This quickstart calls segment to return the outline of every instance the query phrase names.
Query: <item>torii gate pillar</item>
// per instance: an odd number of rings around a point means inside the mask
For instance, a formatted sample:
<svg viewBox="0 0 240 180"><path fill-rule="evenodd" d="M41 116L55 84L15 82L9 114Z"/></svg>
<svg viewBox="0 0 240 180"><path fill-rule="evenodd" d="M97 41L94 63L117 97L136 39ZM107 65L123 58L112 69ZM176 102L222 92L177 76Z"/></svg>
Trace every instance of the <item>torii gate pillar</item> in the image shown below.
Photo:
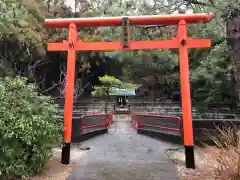
<svg viewBox="0 0 240 180"><path fill-rule="evenodd" d="M75 24L71 23L69 26L69 44L67 60L67 71L66 78L65 95L64 116L64 137L65 143L63 146L61 163L65 164L69 164L70 158L70 148L72 129L72 116L74 89L75 74L76 54L76 47L75 45L77 41L78 35L78 33L77 28Z"/></svg>
<svg viewBox="0 0 240 180"><path fill-rule="evenodd" d="M186 22L185 20L181 20L178 25L178 38L180 42L179 53L180 74L181 89L182 111L183 117L184 143L185 149L186 167L195 168L194 157L194 142L193 137L192 116L191 97L190 90L189 69L188 54L188 50L186 42L187 36L187 31Z"/></svg>

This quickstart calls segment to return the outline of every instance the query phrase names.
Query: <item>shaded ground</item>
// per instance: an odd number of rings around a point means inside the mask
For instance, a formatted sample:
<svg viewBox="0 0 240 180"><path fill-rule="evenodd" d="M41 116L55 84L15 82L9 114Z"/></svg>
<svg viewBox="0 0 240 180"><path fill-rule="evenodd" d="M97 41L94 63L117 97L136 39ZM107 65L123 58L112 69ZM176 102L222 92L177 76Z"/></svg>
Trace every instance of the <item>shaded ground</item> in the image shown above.
<svg viewBox="0 0 240 180"><path fill-rule="evenodd" d="M54 149L54 153L52 157L46 164L43 172L41 175L29 178L29 180L63 180L67 179L67 178L71 172L73 167L75 166L76 162L83 158L86 154L86 152L80 150L78 146L76 146L71 149L71 164L67 166L60 163L61 155L61 149L60 147Z"/></svg>
<svg viewBox="0 0 240 180"><path fill-rule="evenodd" d="M97 137L84 142L80 145L91 148L83 158L77 161L77 163L73 170L72 174L68 178L68 180L156 180L178 180L180 179L176 172L176 170L166 154L166 150L174 147L171 144L143 135L138 134L132 127L131 122L126 120L129 119L120 114L121 118L118 117L109 130L109 133Z"/></svg>

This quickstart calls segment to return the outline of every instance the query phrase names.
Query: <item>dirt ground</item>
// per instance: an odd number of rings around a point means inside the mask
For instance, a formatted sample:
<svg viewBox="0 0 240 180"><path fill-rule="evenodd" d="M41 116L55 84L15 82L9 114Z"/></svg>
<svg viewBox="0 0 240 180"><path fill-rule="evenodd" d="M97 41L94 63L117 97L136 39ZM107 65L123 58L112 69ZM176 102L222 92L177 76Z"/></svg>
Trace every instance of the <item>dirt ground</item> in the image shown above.
<svg viewBox="0 0 240 180"><path fill-rule="evenodd" d="M80 159L84 156L86 152L81 150L77 147L75 147L71 149L71 164L66 166L60 163L61 155L61 148L58 148L54 149L54 153L52 157L46 164L43 171L42 175L29 178L29 180L65 180L70 174L74 166L77 159L79 160Z"/></svg>
<svg viewBox="0 0 240 180"><path fill-rule="evenodd" d="M219 163L218 163L216 158L216 154L220 153L218 149L213 147L207 147L205 148L196 148L195 151L195 159L196 169L186 169L185 166L185 158L184 149L180 149L170 150L167 153L169 156L173 161L182 179L183 180L203 180L201 179L210 180L218 180L222 179L218 174Z"/></svg>

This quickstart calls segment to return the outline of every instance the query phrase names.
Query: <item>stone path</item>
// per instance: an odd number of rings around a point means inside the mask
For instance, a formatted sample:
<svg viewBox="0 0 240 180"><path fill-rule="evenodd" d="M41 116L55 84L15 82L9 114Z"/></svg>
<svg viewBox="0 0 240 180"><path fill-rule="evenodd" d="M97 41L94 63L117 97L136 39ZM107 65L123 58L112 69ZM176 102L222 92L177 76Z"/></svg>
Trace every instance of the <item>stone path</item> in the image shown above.
<svg viewBox="0 0 240 180"><path fill-rule="evenodd" d="M168 158L165 152L168 148L173 148L173 145L144 135L138 134L132 127L130 121L120 121L122 120L113 122L113 123L108 133L86 141L81 144L83 146L87 146L91 148L82 159L78 161L72 173L68 178L68 180L180 180L180 178L177 174L176 170L172 163Z"/></svg>

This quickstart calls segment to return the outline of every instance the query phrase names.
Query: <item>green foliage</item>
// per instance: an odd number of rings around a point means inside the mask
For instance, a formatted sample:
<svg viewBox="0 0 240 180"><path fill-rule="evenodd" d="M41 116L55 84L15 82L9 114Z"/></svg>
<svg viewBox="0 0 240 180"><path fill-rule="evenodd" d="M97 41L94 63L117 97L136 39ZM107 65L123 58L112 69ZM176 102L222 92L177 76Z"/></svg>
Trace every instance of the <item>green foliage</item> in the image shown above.
<svg viewBox="0 0 240 180"><path fill-rule="evenodd" d="M232 17L234 13L239 7L239 0L221 1L223 0L205 1L196 0L192 1L186 0L180 1L176 0L172 0L166 3L161 0L135 2L131 0L124 1L120 0L110 0L99 3L97 0L77 0L75 15L78 17L97 16L147 15L162 14L169 14L184 9L190 12L198 13L209 12L215 13L215 17L210 23L204 24L196 24L188 26L188 34L197 38L208 38L212 39L212 49L193 49L189 50L189 58L192 80L192 87L195 93L193 97L200 101L221 100L224 94L234 97L235 95L234 91L228 91L228 88L235 89L235 84L230 77L231 63L229 60L228 49L226 42L226 18ZM49 0L45 1L33 0L2 0L0 5L1 9L0 22L0 68L1 74L22 75L26 77L33 82L40 82L47 81L45 71L50 65L54 58L49 59L46 53L46 44L48 39L51 41L61 41L67 39L68 31L64 30L47 29L43 25L43 18L73 17L74 13L70 11L70 8L66 7L63 0ZM135 73L140 71L158 74L161 79L165 79L167 82L172 81L179 82L179 77L171 78L173 74L179 74L178 69L178 52L175 50L147 50L149 51L117 52L108 52L104 54L118 60L123 64L123 73L120 79L130 80ZM138 26L131 28L131 38L135 40L169 39L171 37L176 35L176 26ZM121 28L112 27L90 28L80 29L79 38L85 41L113 41L121 39ZM87 76L90 71L90 60L89 56L92 52L84 52L85 55L78 59L81 65L77 70ZM102 63L99 53L95 53L97 58L93 60L98 64ZM203 80L207 84L201 94L197 89L203 88L202 84ZM37 75L40 68L43 72ZM64 52L57 55L64 56ZM164 82L156 82L161 84Z"/></svg>
<svg viewBox="0 0 240 180"><path fill-rule="evenodd" d="M51 97L44 96L38 93L36 87L32 84L27 84L26 79L18 77L16 78L5 77L0 79L0 148L0 174L10 177L17 176L29 176L41 172L44 164L49 158L51 156L53 144L60 140L62 131L62 122L57 115L57 107L50 98Z"/></svg>
<svg viewBox="0 0 240 180"><path fill-rule="evenodd" d="M57 4L60 7L53 7L55 4L53 4L62 0L59 0L49 0L45 1L33 0L1 0L0 7L1 11L0 18L0 68L1 74L14 76L19 75L27 77L29 81L36 83L36 84L43 83L44 79L44 69L46 69L46 62L51 64L52 59L49 59L47 53L46 44L48 40L52 41L59 40L65 40L67 36L67 31L62 29L58 30L47 29L44 25L43 21L47 17L51 18L55 17L59 17L59 14L63 14L62 17L66 17L68 12L68 8L58 3Z"/></svg>
<svg viewBox="0 0 240 180"><path fill-rule="evenodd" d="M93 97L104 97L108 95L107 93L108 91L108 87L104 86L94 86L94 91L91 92L93 93L91 93Z"/></svg>
<svg viewBox="0 0 240 180"><path fill-rule="evenodd" d="M131 83L125 83L118 79L112 76L104 75L106 76L100 77L99 76L99 80L102 85L103 86L94 86L94 91L92 92L92 96L95 97L100 97L107 96L108 94L108 89L112 86L126 89L133 90L137 89L139 86L139 85Z"/></svg>
<svg viewBox="0 0 240 180"><path fill-rule="evenodd" d="M99 79L100 83L105 84L109 84L111 87L111 85L118 86L123 86L123 82L121 80L114 78L116 77L106 75L102 77L99 77Z"/></svg>
<svg viewBox="0 0 240 180"><path fill-rule="evenodd" d="M129 83L123 83L123 86L122 87L126 89L133 90L137 89L140 85Z"/></svg>
<svg viewBox="0 0 240 180"><path fill-rule="evenodd" d="M43 16L40 17L37 7L33 9L27 6L24 5L26 5L24 1L18 0L2 0L1 3L0 28L1 26L0 35L1 39L0 40L14 39L19 39L20 43L26 44L30 49L29 45L41 47L39 46L43 46L43 33L39 33L40 27L41 26L37 25L37 21L43 21Z"/></svg>
<svg viewBox="0 0 240 180"><path fill-rule="evenodd" d="M231 63L229 59L228 47L226 43L226 22L224 18L232 15L234 10L239 9L239 0L222 1L218 0L210 1L181 1L173 0L165 4L157 0L150 2L144 2L133 3L133 1L123 1L118 0L105 2L101 8L104 16L113 16L121 14L126 15L163 14L167 14L178 11L182 8L195 13L206 13L210 12L215 13L215 17L210 23L204 24L194 24L188 26L188 34L197 38L208 38L212 40L212 49L193 49L189 50L189 60L191 71L191 86L193 90L193 94L192 96L194 100L207 102L214 101L223 101L225 97L230 97L235 100L235 93L236 85L232 78L231 69ZM117 59L124 64L123 79L130 79L134 72L146 72L158 74L164 77L167 83L174 81L178 83L180 78L177 76L172 80L172 74L179 74L178 61L178 52L174 50L154 50L150 51L118 52L108 52L107 55ZM172 36L176 36L176 27L172 26L159 27L147 27L141 26L139 27L133 27L131 33L132 39L138 40L161 39L168 39ZM107 37L105 39L119 39L120 29L109 27L110 28L105 28L100 32ZM161 84L164 82L157 82Z"/></svg>

